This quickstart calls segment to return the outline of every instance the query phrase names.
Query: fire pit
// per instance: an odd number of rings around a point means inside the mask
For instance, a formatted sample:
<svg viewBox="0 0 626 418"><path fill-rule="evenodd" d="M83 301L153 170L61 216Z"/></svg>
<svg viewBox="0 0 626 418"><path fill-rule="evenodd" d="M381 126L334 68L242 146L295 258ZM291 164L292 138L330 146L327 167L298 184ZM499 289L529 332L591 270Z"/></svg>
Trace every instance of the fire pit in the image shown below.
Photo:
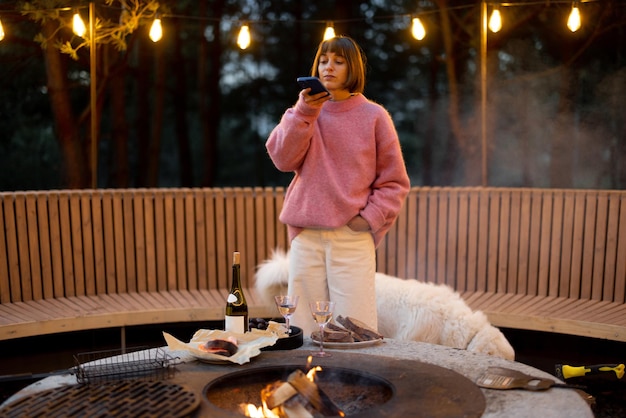
<svg viewBox="0 0 626 418"><path fill-rule="evenodd" d="M481 417L485 408L485 399L480 389L472 382L454 371L417 361L402 360L351 353L334 353L334 357L318 361L312 366L321 366L323 370L317 373L316 384L348 416L370 417L393 416L464 417ZM202 392L203 398L212 411L211 416L221 417L244 416L240 408L241 404L261 405L261 390L270 383L277 381L285 381L294 370L301 369L306 372L306 357L299 355L303 363L295 364L293 356L283 360L291 363L250 368L221 375L207 384ZM345 368L346 363L354 368Z"/></svg>

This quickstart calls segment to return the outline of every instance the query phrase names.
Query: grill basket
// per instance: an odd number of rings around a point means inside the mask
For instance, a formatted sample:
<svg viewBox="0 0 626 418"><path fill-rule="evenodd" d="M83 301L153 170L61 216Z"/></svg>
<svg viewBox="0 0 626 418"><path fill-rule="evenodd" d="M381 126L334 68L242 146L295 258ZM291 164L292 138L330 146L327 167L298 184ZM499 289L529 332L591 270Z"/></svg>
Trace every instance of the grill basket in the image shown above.
<svg viewBox="0 0 626 418"><path fill-rule="evenodd" d="M161 348L148 349L144 348L135 348L130 352L124 352L120 349L89 352L74 355L76 377L78 382L82 384L97 384L128 379L153 380L162 380L172 377L175 372L174 358L170 356Z"/></svg>

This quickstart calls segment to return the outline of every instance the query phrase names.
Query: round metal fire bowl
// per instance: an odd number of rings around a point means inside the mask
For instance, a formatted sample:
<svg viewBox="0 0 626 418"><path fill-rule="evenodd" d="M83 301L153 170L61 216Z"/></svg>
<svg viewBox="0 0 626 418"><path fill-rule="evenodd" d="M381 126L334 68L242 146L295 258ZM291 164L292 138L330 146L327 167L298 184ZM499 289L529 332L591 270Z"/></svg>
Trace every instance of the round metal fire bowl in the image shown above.
<svg viewBox="0 0 626 418"><path fill-rule="evenodd" d="M480 417L484 412L486 404L482 391L472 382L457 372L437 366L417 361L397 359L354 353L345 353L334 351L331 358L314 358L313 365L331 370L336 369L355 376L369 376L370 380L381 382L381 390L391 392L388 400L381 404L359 412L351 416L368 417L397 417L402 416L439 418ZM259 379L267 378L267 383L272 383L275 379L276 374L283 374L286 369L306 368L307 353L300 351L284 351L263 354L262 366L250 366L223 375L207 383L202 393L204 403L211 411L211 416L220 417L244 416L237 413L238 400L234 397L232 409L221 408L209 401L210 391L218 385L230 385L230 389L234 392L240 391L242 385L246 384L246 376L257 384ZM331 400L334 394L328 393ZM248 402L242 398L241 403Z"/></svg>

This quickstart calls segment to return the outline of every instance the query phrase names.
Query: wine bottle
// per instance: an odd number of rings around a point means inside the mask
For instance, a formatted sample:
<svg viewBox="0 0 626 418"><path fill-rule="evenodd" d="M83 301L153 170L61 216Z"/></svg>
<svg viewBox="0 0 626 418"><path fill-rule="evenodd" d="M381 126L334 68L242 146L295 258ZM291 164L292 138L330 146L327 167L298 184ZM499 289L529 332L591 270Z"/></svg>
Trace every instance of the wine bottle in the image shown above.
<svg viewBox="0 0 626 418"><path fill-rule="evenodd" d="M231 289L227 300L225 312L225 330L237 333L243 333L248 331L248 308L241 284L240 253L238 252L233 252L232 278Z"/></svg>

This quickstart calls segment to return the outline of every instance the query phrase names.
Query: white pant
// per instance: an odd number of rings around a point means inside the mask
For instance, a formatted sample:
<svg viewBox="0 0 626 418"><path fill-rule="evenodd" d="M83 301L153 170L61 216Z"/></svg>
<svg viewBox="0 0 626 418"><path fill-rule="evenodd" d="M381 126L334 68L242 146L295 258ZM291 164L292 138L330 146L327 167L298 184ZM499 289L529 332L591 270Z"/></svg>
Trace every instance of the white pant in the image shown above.
<svg viewBox="0 0 626 418"><path fill-rule="evenodd" d="M289 253L289 278L288 293L300 296L298 306L290 324L303 328L304 336L310 336L311 332L318 329L310 311L309 302L317 300L329 300L335 302L334 318L339 315L353 317L365 323L373 329L377 329L377 317L375 287L375 277L376 265L375 248L372 235L368 232L356 232L346 226L333 230L305 229L293 239Z"/></svg>

